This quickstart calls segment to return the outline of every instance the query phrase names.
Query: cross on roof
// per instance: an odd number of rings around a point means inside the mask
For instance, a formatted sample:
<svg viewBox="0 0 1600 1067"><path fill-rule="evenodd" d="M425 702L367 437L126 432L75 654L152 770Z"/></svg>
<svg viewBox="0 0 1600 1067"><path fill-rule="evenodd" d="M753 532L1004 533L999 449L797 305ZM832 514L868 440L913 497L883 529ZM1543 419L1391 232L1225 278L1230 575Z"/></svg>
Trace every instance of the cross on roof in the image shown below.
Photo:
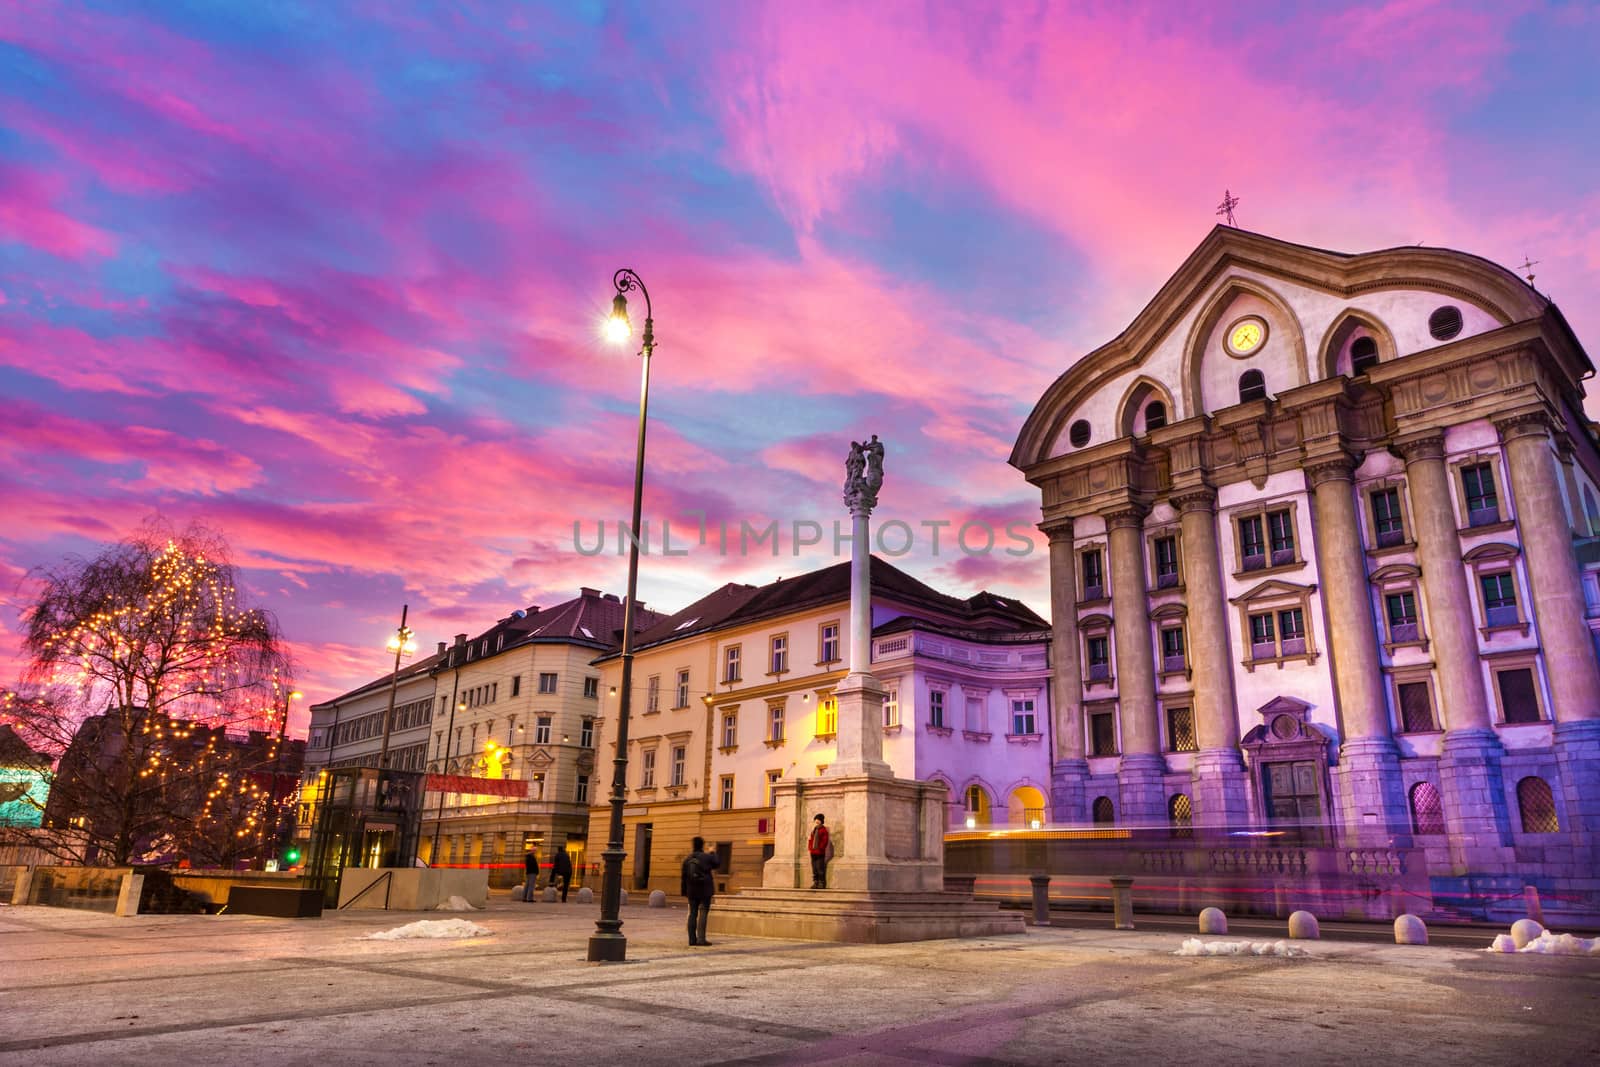
<svg viewBox="0 0 1600 1067"><path fill-rule="evenodd" d="M1542 261L1533 261L1525 255L1524 261L1519 267L1526 272L1526 279L1531 288L1533 284L1535 276L1531 269L1533 266L1537 265Z"/></svg>
<svg viewBox="0 0 1600 1067"><path fill-rule="evenodd" d="M1233 196L1229 190L1225 189L1224 199L1217 209L1215 214L1226 217L1226 224L1232 227L1236 226L1235 218L1233 209L1240 203L1240 198Z"/></svg>

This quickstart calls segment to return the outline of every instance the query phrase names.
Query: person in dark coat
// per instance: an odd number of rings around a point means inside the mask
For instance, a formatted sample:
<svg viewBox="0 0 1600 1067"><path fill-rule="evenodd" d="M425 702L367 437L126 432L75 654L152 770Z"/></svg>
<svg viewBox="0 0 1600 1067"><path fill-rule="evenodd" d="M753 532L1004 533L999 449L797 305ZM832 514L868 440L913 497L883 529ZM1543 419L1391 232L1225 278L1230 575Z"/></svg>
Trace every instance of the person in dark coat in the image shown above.
<svg viewBox="0 0 1600 1067"><path fill-rule="evenodd" d="M719 864L717 855L705 852L703 838L697 836L692 839L692 851L682 864L680 892L688 901L688 942L690 947L709 947L711 943L705 939L709 911L715 892L714 876Z"/></svg>
<svg viewBox="0 0 1600 1067"><path fill-rule="evenodd" d="M551 885L555 885L559 882L562 903L566 902L573 873L573 869L570 856L564 848L558 848L553 852L552 865Z"/></svg>
<svg viewBox="0 0 1600 1067"><path fill-rule="evenodd" d="M830 849L830 836L823 814L819 813L814 816L814 827L809 836L807 846L812 868L812 889L826 888L826 870Z"/></svg>
<svg viewBox="0 0 1600 1067"><path fill-rule="evenodd" d="M539 871L539 865L536 850L531 847L526 851L524 860L525 878L523 897L524 902L533 902L535 898L534 893Z"/></svg>

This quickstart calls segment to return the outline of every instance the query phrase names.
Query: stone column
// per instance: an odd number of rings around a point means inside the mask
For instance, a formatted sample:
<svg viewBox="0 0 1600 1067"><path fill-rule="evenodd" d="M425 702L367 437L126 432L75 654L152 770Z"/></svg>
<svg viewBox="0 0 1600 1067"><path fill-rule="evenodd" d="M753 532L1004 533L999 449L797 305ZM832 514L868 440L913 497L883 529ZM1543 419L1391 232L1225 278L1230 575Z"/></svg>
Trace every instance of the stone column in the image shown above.
<svg viewBox="0 0 1600 1067"><path fill-rule="evenodd" d="M1465 870L1494 857L1480 851L1510 844L1510 829L1500 765L1503 749L1492 728L1479 653L1475 609L1469 593L1446 466L1442 432L1432 430L1395 443L1404 457L1426 616L1427 633L1436 663L1440 714L1445 733L1440 760L1442 795L1452 859Z"/></svg>
<svg viewBox="0 0 1600 1067"><path fill-rule="evenodd" d="M1086 822L1085 781L1089 772L1086 756L1076 592L1077 568L1071 519L1041 527L1049 537L1052 633L1050 658L1051 670L1051 728L1053 752L1051 801L1052 817L1056 822Z"/></svg>
<svg viewBox="0 0 1600 1067"><path fill-rule="evenodd" d="M1179 509L1187 609L1186 632L1194 684L1193 710L1198 750L1191 765L1194 818L1197 827L1225 828L1249 824L1245 769L1238 745L1239 727L1232 655L1217 538L1214 491L1207 486L1173 492L1172 503Z"/></svg>
<svg viewBox="0 0 1600 1067"><path fill-rule="evenodd" d="M859 501L851 504L853 526L852 541L849 672L834 692L837 703L837 756L824 775L833 777L859 775L893 777L893 771L884 760L882 730L885 690L871 672L871 635L869 517L871 504Z"/></svg>
<svg viewBox="0 0 1600 1067"><path fill-rule="evenodd" d="M1553 740L1570 827L1590 835L1600 831L1600 669L1587 625L1580 576L1562 503L1551 447L1551 424L1543 411L1516 415L1496 422L1506 454L1521 540L1531 587L1525 600L1533 605L1555 721Z"/></svg>
<svg viewBox="0 0 1600 1067"><path fill-rule="evenodd" d="M1109 545L1122 757L1119 766L1120 822L1162 825L1166 820L1163 781L1165 762L1161 754L1155 688L1153 641L1150 627L1143 540L1143 520L1147 509L1131 505L1106 515Z"/></svg>
<svg viewBox="0 0 1600 1067"><path fill-rule="evenodd" d="M1392 836L1409 835L1409 821L1399 769L1398 753L1390 729L1366 564L1355 507L1352 458L1343 452L1306 462L1306 475L1313 491L1319 590L1322 597L1341 728L1339 814L1351 840L1384 843Z"/></svg>

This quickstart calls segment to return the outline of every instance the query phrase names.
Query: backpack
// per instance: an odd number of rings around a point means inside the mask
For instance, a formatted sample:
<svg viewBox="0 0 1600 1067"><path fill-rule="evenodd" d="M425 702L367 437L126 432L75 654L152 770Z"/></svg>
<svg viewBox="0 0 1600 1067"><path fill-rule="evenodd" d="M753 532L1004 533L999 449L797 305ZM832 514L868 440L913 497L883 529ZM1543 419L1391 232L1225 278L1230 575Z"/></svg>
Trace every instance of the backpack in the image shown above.
<svg viewBox="0 0 1600 1067"><path fill-rule="evenodd" d="M708 862L704 854L697 853L691 855L686 862L687 872L687 880L690 890L697 893L711 890L712 884L712 879Z"/></svg>

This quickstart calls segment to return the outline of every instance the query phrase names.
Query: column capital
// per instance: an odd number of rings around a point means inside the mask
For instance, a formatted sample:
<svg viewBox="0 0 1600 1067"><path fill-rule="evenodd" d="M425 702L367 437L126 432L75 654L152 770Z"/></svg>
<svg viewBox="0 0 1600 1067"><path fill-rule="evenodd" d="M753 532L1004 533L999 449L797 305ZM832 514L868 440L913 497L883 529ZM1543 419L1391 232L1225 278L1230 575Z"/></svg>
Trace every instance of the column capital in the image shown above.
<svg viewBox="0 0 1600 1067"><path fill-rule="evenodd" d="M1136 504L1127 504L1115 508L1103 514L1108 531L1113 529L1124 528L1142 529L1144 518L1148 515L1149 508Z"/></svg>
<svg viewBox="0 0 1600 1067"><path fill-rule="evenodd" d="M1443 430L1435 428L1407 435L1394 441L1392 447L1408 465L1417 462L1431 460L1442 460L1445 454Z"/></svg>
<svg viewBox="0 0 1600 1067"><path fill-rule="evenodd" d="M1071 517L1041 522L1036 527L1045 534L1052 545L1061 542L1071 543L1074 538L1074 530L1073 521Z"/></svg>
<svg viewBox="0 0 1600 1067"><path fill-rule="evenodd" d="M1351 455L1341 450L1337 452L1307 459L1303 466L1305 476L1313 489L1326 482L1335 481L1351 482L1356 461Z"/></svg>
<svg viewBox="0 0 1600 1067"><path fill-rule="evenodd" d="M1549 413L1542 409L1538 409L1514 413L1503 417L1494 419L1493 422L1502 443L1507 444L1519 438L1545 438L1551 435L1553 427Z"/></svg>
<svg viewBox="0 0 1600 1067"><path fill-rule="evenodd" d="M1192 512L1214 513L1216 506L1216 491L1210 487L1201 485L1172 491L1168 500L1180 514Z"/></svg>

